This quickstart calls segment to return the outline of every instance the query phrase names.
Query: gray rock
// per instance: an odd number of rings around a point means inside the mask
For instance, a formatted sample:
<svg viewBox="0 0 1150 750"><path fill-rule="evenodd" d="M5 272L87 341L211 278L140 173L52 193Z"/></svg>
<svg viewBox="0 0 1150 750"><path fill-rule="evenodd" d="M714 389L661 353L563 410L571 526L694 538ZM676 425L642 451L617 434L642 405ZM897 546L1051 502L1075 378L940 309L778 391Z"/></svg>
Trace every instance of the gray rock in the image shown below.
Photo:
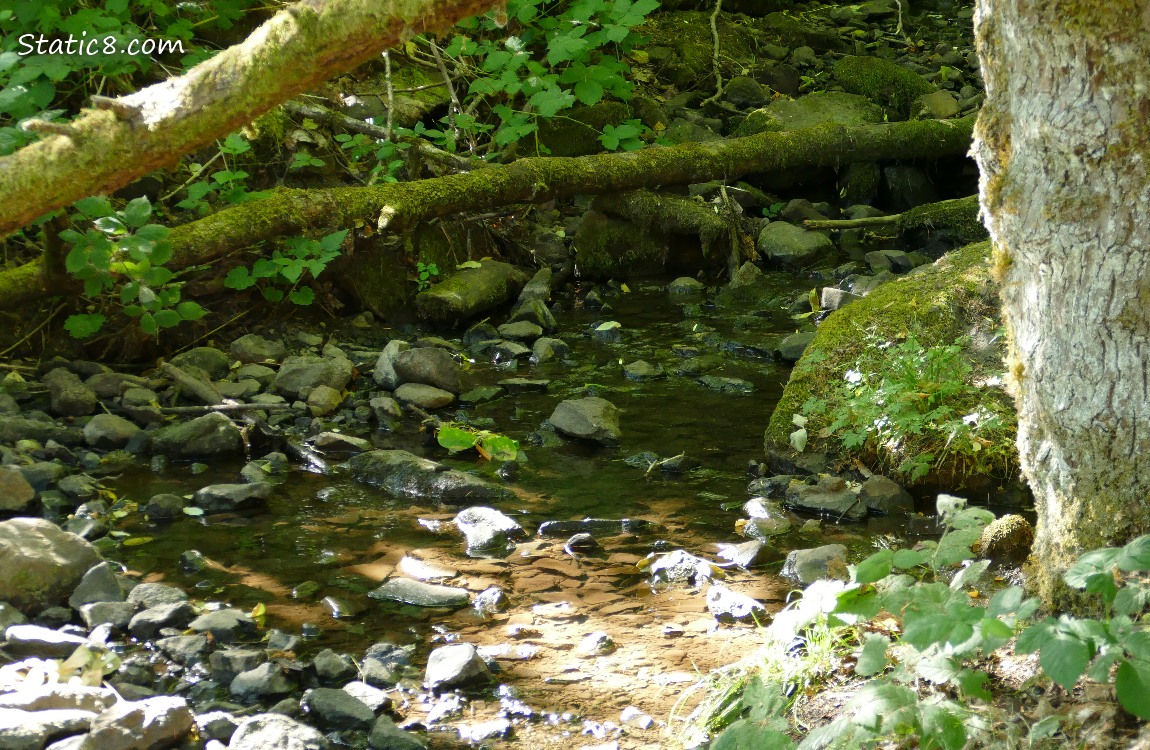
<svg viewBox="0 0 1150 750"><path fill-rule="evenodd" d="M802 585L808 585L819 579L830 577L833 568L846 572L846 546L839 544L831 544L811 549L795 550L788 553L781 572L782 576Z"/></svg>
<svg viewBox="0 0 1150 750"><path fill-rule="evenodd" d="M267 366L252 363L241 366L235 372L235 377L240 381L254 381L262 388L268 387L274 380L277 371Z"/></svg>
<svg viewBox="0 0 1150 750"><path fill-rule="evenodd" d="M82 605L77 609L84 623L90 630L105 624L119 631L126 631L136 611L136 607L126 602L96 602L89 604Z"/></svg>
<svg viewBox="0 0 1150 750"><path fill-rule="evenodd" d="M833 242L823 234L802 229L786 222L769 222L759 234L756 245L758 251L764 259L792 267L806 267L831 257L835 251Z"/></svg>
<svg viewBox="0 0 1150 750"><path fill-rule="evenodd" d="M194 716L185 698L173 696L158 696L140 701L123 701L102 712L92 723L89 736L81 747L92 750L151 750L173 746L190 733L194 726Z"/></svg>
<svg viewBox="0 0 1150 750"><path fill-rule="evenodd" d="M20 408L17 401L9 394L0 390L0 415L7 416L13 416L19 414Z"/></svg>
<svg viewBox="0 0 1150 750"><path fill-rule="evenodd" d="M666 374L662 366L657 364L653 365L643 360L638 360L624 366L624 376L629 380L637 382L642 382L664 378Z"/></svg>
<svg viewBox="0 0 1150 750"><path fill-rule="evenodd" d="M71 633L67 633L38 625L28 624L10 625L5 632L4 650L12 655L23 656L33 655L45 658L66 658L78 647L87 643L85 638Z"/></svg>
<svg viewBox="0 0 1150 750"><path fill-rule="evenodd" d="M325 737L318 730L279 714L264 713L245 719L238 726L232 736L227 750L328 750L331 746Z"/></svg>
<svg viewBox="0 0 1150 750"><path fill-rule="evenodd" d="M445 407L454 402L455 397L451 392L429 385L417 383L404 383L394 390L394 395L400 403L411 404L422 409L431 410Z"/></svg>
<svg viewBox="0 0 1150 750"><path fill-rule="evenodd" d="M837 310L846 305L861 298L861 296L852 293L836 287L823 287L820 296L820 305L823 309L832 311Z"/></svg>
<svg viewBox="0 0 1150 750"><path fill-rule="evenodd" d="M508 489L463 472L447 469L441 464L421 458L403 450L380 450L356 455L347 462L354 481L379 488L398 498L432 499L450 503L490 502L510 499L514 495Z"/></svg>
<svg viewBox="0 0 1150 750"><path fill-rule="evenodd" d="M254 669L268 661L266 652L260 649L250 648L227 648L211 653L208 659L208 664L213 675L219 681L230 681L238 674ZM207 636L195 636L203 639Z"/></svg>
<svg viewBox="0 0 1150 750"><path fill-rule="evenodd" d="M244 363L280 362L286 355L286 349L281 342L269 340L256 334L247 334L232 342L230 349L231 356L239 362Z"/></svg>
<svg viewBox="0 0 1150 750"><path fill-rule="evenodd" d="M886 249L866 253L864 258L875 274L887 271L898 274L905 274L914 268L914 263L906 252L898 250Z"/></svg>
<svg viewBox="0 0 1150 750"><path fill-rule="evenodd" d="M187 601L188 596L182 589L168 584L147 582L136 585L127 595L127 601L142 608L150 608L168 604L174 604Z"/></svg>
<svg viewBox="0 0 1150 750"><path fill-rule="evenodd" d="M46 373L42 379L49 392L50 409L56 416L85 416L95 411L98 401L95 392L81 381L78 376L64 368L57 368Z"/></svg>
<svg viewBox="0 0 1150 750"><path fill-rule="evenodd" d="M374 713L390 707L392 702L386 692L361 681L354 680L344 685L342 689L369 707Z"/></svg>
<svg viewBox="0 0 1150 750"><path fill-rule="evenodd" d="M163 628L184 629L195 616L195 611L189 603L184 601L174 603L163 604L148 608L138 613L131 618L128 627L129 632L137 638L146 639L154 638Z"/></svg>
<svg viewBox="0 0 1150 750"><path fill-rule="evenodd" d="M851 126L882 122L884 117L883 110L862 96L838 92L816 92L790 100L778 100L763 108L751 111L735 131L734 136L744 136L768 131L802 129L828 123Z"/></svg>
<svg viewBox="0 0 1150 750"><path fill-rule="evenodd" d="M492 508L479 506L465 509L456 515L454 522L458 530L465 536L468 553L503 553L515 545L512 540L526 538L527 534L519 523L501 512Z"/></svg>
<svg viewBox="0 0 1150 750"><path fill-rule="evenodd" d="M704 375L697 378L696 382L703 386L720 393L735 394L746 394L754 392L755 388L753 384L743 379L709 375Z"/></svg>
<svg viewBox="0 0 1150 750"><path fill-rule="evenodd" d="M502 363L529 359L532 354L532 350L521 343L501 340L489 349L489 353L495 363Z"/></svg>
<svg viewBox="0 0 1150 750"><path fill-rule="evenodd" d="M206 636L198 635L180 635L160 639L156 641L156 646L166 655L176 663L186 666L191 666L200 662L210 653L212 643Z"/></svg>
<svg viewBox="0 0 1150 750"><path fill-rule="evenodd" d="M764 275L761 269L753 262L748 261L739 266L732 275L727 287L734 290L743 289L756 286L764 280Z"/></svg>
<svg viewBox="0 0 1150 750"><path fill-rule="evenodd" d="M386 424L391 426L390 429L394 429L395 423L402 419L404 414L402 409L394 398L386 397L376 397L369 400L369 405L377 422L381 427Z"/></svg>
<svg viewBox="0 0 1150 750"><path fill-rule="evenodd" d="M27 684L21 685L17 691L0 695L0 709L18 709L26 711L36 711L70 709L99 713L115 704L118 699L115 692L109 688L84 686L59 683L52 683L36 686Z"/></svg>
<svg viewBox="0 0 1150 750"><path fill-rule="evenodd" d="M375 643L367 649L361 662L360 668L363 675L362 679L370 685L378 687L391 687L397 683L411 664L411 660L414 650L413 646L400 647L386 642Z"/></svg>
<svg viewBox="0 0 1150 750"><path fill-rule="evenodd" d="M100 561L99 553L90 544L76 535L65 532L47 520L31 518L15 518L0 522L0 560L4 560L4 574L0 576L0 601L6 601L18 609L34 612L64 602L88 570Z"/></svg>
<svg viewBox="0 0 1150 750"><path fill-rule="evenodd" d="M184 458L221 456L239 453L243 445L239 428L223 413L213 412L188 421L160 428L152 434L152 447L157 452L171 457Z"/></svg>
<svg viewBox="0 0 1150 750"><path fill-rule="evenodd" d="M295 683L278 664L266 662L250 670L238 674L232 681L229 687L231 694L244 699L253 699L284 695L290 693L295 687Z"/></svg>
<svg viewBox="0 0 1150 750"><path fill-rule="evenodd" d="M307 398L306 402L312 415L318 417L330 414L339 408L343 400L342 392L326 385L321 384L312 389Z"/></svg>
<svg viewBox="0 0 1150 750"><path fill-rule="evenodd" d="M83 429L84 440L90 447L102 450L107 450L123 448L140 429L136 424L120 416L106 413L94 415Z"/></svg>
<svg viewBox="0 0 1150 750"><path fill-rule="evenodd" d="M873 475L863 482L859 492L859 498L865 504L867 508L881 514L910 513L914 512L914 502L910 494L900 485L887 477L879 475Z"/></svg>
<svg viewBox="0 0 1150 750"><path fill-rule="evenodd" d="M668 294L673 299L691 298L700 296L704 293L706 288L703 283L691 277L679 277L672 281L668 286Z"/></svg>
<svg viewBox="0 0 1150 750"><path fill-rule="evenodd" d="M126 389L121 397L121 405L125 413L137 424L145 426L164 422L164 414L160 411L158 394L152 389L140 387L134 387Z"/></svg>
<svg viewBox="0 0 1150 750"><path fill-rule="evenodd" d="M499 326L497 330L500 336L505 339L523 342L531 342L541 337L544 332L542 327L532 322L523 320L525 321L510 322Z"/></svg>
<svg viewBox="0 0 1150 750"><path fill-rule="evenodd" d="M763 605L751 597L731 590L723 586L712 584L707 592L706 599L707 608L714 617L721 622L732 622L739 621L743 622L762 621L766 619L766 611Z"/></svg>
<svg viewBox="0 0 1150 750"><path fill-rule="evenodd" d="M75 501L85 501L95 498L100 488L99 483L93 478L85 474L73 474L60 479L56 488Z"/></svg>
<svg viewBox="0 0 1150 750"><path fill-rule="evenodd" d="M68 603L72 608L76 609L85 604L100 602L124 602L125 596L114 569L108 562L100 562L86 572L70 597Z"/></svg>
<svg viewBox="0 0 1150 750"><path fill-rule="evenodd" d="M201 615L189 623L188 628L193 631L210 634L216 642L229 643L256 632L257 628L255 623L248 613L235 609L227 608Z"/></svg>
<svg viewBox="0 0 1150 750"><path fill-rule="evenodd" d="M36 497L36 491L27 480L22 472L11 466L0 466L0 512L9 513L17 513L26 509Z"/></svg>
<svg viewBox="0 0 1150 750"><path fill-rule="evenodd" d="M354 678L357 672L356 666L353 660L346 655L338 654L330 649L325 649L314 655L313 666L321 683L326 685L343 684Z"/></svg>
<svg viewBox="0 0 1150 750"><path fill-rule="evenodd" d="M566 357L570 351L569 345L564 341L560 339L545 337L541 337L534 342L530 353L533 361L537 363L545 362L552 359Z"/></svg>
<svg viewBox="0 0 1150 750"><path fill-rule="evenodd" d="M558 431L570 437L599 442L608 446L617 446L621 436L619 424L618 409L610 402L598 397L588 397L577 399L570 399L559 403L547 421Z"/></svg>
<svg viewBox="0 0 1150 750"><path fill-rule="evenodd" d="M792 481L786 491L786 502L805 511L855 519L861 519L867 515L867 506L859 500L858 491L847 485L841 478L830 476L821 476L813 486L797 480Z"/></svg>
<svg viewBox="0 0 1150 750"><path fill-rule="evenodd" d="M766 547L762 540L753 539L746 542L734 544L719 544L717 554L721 558L729 561L744 568L750 568L762 560Z"/></svg>
<svg viewBox="0 0 1150 750"><path fill-rule="evenodd" d="M394 368L394 363L399 354L409 350L411 344L402 340L396 339L391 341L385 346L377 361L373 373L373 379L380 387L389 390L395 390L402 382Z"/></svg>
<svg viewBox="0 0 1150 750"><path fill-rule="evenodd" d="M6 628L12 625L23 624L27 622L27 618L18 610L12 605L5 602L0 602L0 639L2 639Z"/></svg>
<svg viewBox="0 0 1150 750"><path fill-rule="evenodd" d="M401 383L417 383L431 386L457 395L462 391L459 364L449 351L438 347L422 347L400 352L394 359L394 370Z"/></svg>
<svg viewBox="0 0 1150 750"><path fill-rule="evenodd" d="M470 349L485 342L497 340L500 338L494 326L486 321L482 321L471 326L463 335L462 340L464 345Z"/></svg>
<svg viewBox="0 0 1150 750"><path fill-rule="evenodd" d="M787 362L797 362L801 357L806 348L812 343L816 335L816 331L800 331L787 335L779 344L778 351L781 358Z"/></svg>
<svg viewBox="0 0 1150 750"><path fill-rule="evenodd" d="M59 426L55 422L16 416L0 416L0 443L14 444L18 441L27 439L36 441L42 444L50 440L66 445L78 444L82 438L79 430Z"/></svg>
<svg viewBox="0 0 1150 750"><path fill-rule="evenodd" d="M240 379L235 381L223 381L214 383L215 388L220 395L225 398L243 400L250 399L261 392L261 384L255 380L249 379Z"/></svg>
<svg viewBox="0 0 1150 750"><path fill-rule="evenodd" d="M153 496L149 499L144 509L145 516L151 522L168 522L185 516L182 510L186 504L184 498L178 495L162 493Z"/></svg>
<svg viewBox="0 0 1150 750"><path fill-rule="evenodd" d="M193 496L191 502L209 512L233 512L265 507L273 489L272 485L266 482L256 482L254 483L209 485L198 490Z"/></svg>
<svg viewBox="0 0 1150 750"><path fill-rule="evenodd" d="M423 607L439 607L456 609L468 606L470 602L470 595L466 590L447 586L426 583L405 578L392 578L376 589L368 593L369 597L385 601L391 601Z"/></svg>
<svg viewBox="0 0 1150 750"><path fill-rule="evenodd" d="M341 689L319 687L306 691L301 699L301 706L306 713L314 717L316 723L321 726L333 729L370 729L374 723L375 715L371 708L358 699Z"/></svg>
<svg viewBox="0 0 1150 750"><path fill-rule="evenodd" d="M197 368L203 371L213 380L221 380L229 374L230 360L226 353L213 347L196 347L171 357L171 364L181 368Z"/></svg>
<svg viewBox="0 0 1150 750"><path fill-rule="evenodd" d="M289 397L300 398L303 391L309 392L318 386L324 385L341 392L350 381L354 366L348 359L339 357L330 359L313 356L291 356L285 358L273 382L274 390Z"/></svg>
<svg viewBox="0 0 1150 750"><path fill-rule="evenodd" d="M96 715L92 712L73 709L61 709L26 712L22 710L0 708L0 748L7 750L40 750L54 739L78 734L87 731Z"/></svg>
<svg viewBox="0 0 1150 750"><path fill-rule="evenodd" d="M525 323L535 325L544 332L552 332L556 330L558 325L553 314L543 300L531 300L516 308L510 317L509 324Z"/></svg>
<svg viewBox="0 0 1150 750"><path fill-rule="evenodd" d="M110 400L119 396L129 387L148 387L148 381L140 377L122 373L106 372L92 375L85 380L85 385L95 392L99 399Z"/></svg>
<svg viewBox="0 0 1150 750"><path fill-rule="evenodd" d="M226 743L230 741L238 725L238 721L234 715L225 711L212 711L195 716L200 738L207 740L214 740L221 743ZM210 750L206 746L204 750Z"/></svg>
<svg viewBox="0 0 1150 750"><path fill-rule="evenodd" d="M369 737L368 744L374 750L426 750L427 746L424 742L414 735L399 729L391 718L384 716L379 716L376 720Z"/></svg>
<svg viewBox="0 0 1150 750"><path fill-rule="evenodd" d="M315 447L327 451L343 452L347 453L367 451L372 447L370 442L364 439L335 432L322 432L307 440Z"/></svg>
<svg viewBox="0 0 1150 750"><path fill-rule="evenodd" d="M487 679L490 674L486 664L479 654L475 646L468 643L454 643L434 649L429 656L425 675L424 684L433 691Z"/></svg>

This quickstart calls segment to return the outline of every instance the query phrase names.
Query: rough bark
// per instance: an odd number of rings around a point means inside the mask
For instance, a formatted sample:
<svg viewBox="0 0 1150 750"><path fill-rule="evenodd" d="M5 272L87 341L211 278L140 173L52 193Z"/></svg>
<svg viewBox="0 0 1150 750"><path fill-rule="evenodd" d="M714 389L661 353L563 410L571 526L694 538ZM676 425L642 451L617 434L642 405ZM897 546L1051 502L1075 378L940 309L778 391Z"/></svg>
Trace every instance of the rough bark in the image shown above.
<svg viewBox="0 0 1150 750"><path fill-rule="evenodd" d="M1134 0L978 0L976 37L987 90L973 150L981 168L980 199L994 245L995 267L1002 280L1003 311L1012 350L1011 374L1019 415L1018 445L1023 471L1035 494L1038 522L1031 567L1032 583L1049 602L1058 603L1066 592L1059 575L1084 550L1123 542L1150 529L1150 251L1150 5Z"/></svg>
<svg viewBox="0 0 1150 750"><path fill-rule="evenodd" d="M494 0L299 0L263 24L241 44L233 46L182 75L116 100L114 108L91 110L66 126L66 134L49 135L0 161L0 237L19 229L40 215L92 194L112 191L157 168L172 164L177 157L247 124L280 103L366 61L418 33L441 30L493 7Z"/></svg>
<svg viewBox="0 0 1150 750"><path fill-rule="evenodd" d="M963 153L969 148L973 119L960 120L908 122L856 127L828 126L784 132L769 132L737 139L621 153L568 158L524 158L509 165L411 182L368 187L303 190L282 188L266 199L233 207L172 230L173 259L168 267L179 268L211 262L228 252L279 236L297 235L331 226L350 226L363 221L375 223L381 232L406 232L427 219L519 203L540 202L571 195L611 193L645 187L685 184L735 178L753 172L770 172L791 168L832 167L848 161L900 158L934 158ZM37 297L36 289L25 289L15 297L24 305ZM10 271L24 279L36 276L27 266ZM0 290L7 288L6 273L0 273ZM9 300L0 295L0 307L8 307Z"/></svg>

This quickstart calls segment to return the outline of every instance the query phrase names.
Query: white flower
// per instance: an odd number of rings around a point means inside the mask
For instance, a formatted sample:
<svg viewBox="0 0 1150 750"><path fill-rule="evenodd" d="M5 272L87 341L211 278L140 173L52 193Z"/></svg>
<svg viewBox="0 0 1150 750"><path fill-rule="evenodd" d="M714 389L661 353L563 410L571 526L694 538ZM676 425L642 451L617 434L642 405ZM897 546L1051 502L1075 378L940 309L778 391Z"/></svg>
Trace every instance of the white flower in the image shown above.
<svg viewBox="0 0 1150 750"><path fill-rule="evenodd" d="M844 375L844 379L851 384L857 384L862 382L863 376L861 372L854 370L848 370Z"/></svg>

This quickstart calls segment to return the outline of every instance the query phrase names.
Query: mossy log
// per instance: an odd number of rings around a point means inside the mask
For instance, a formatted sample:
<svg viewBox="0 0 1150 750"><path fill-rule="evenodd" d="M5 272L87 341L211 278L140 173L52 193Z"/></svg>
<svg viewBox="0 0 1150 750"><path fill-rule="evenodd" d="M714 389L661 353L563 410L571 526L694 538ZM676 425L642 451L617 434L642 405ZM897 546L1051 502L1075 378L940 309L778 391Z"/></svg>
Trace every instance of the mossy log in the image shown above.
<svg viewBox="0 0 1150 750"><path fill-rule="evenodd" d="M852 127L826 125L802 130L763 133L737 139L570 158L527 157L507 165L411 182L362 187L320 189L277 189L266 199L234 206L172 230L173 258L168 267L179 268L208 263L232 251L276 237L298 235L329 227L348 227L364 221L374 222L380 232L402 233L429 219L519 203L541 202L571 195L612 193L659 185L684 185L718 179L732 180L746 174L796 168L833 167L846 162L890 159L935 158L964 154L970 147L974 118L957 120L908 122ZM36 278L38 271L24 267L0 274L0 290L15 286L5 277L12 272L26 279ZM27 289L16 296L23 305L46 292ZM0 307L10 309L12 298L0 296Z"/></svg>
<svg viewBox="0 0 1150 750"><path fill-rule="evenodd" d="M483 13L497 4L491 0L303 0L285 8L255 30L246 40L193 67L188 73L116 99L99 98L94 108L67 124L32 121L24 127L44 133L46 137L0 160L0 237L17 230L43 214L93 194L110 192L256 119L282 102L364 62L422 32L444 30L463 19Z"/></svg>
<svg viewBox="0 0 1150 750"><path fill-rule="evenodd" d="M978 194L966 197L930 203L915 207L900 214L840 220L810 220L803 222L805 228L815 230L835 230L894 226L905 240L906 235L917 232L939 232L953 238L958 245L965 245L988 239L988 233L980 218L980 208Z"/></svg>
<svg viewBox="0 0 1150 750"><path fill-rule="evenodd" d="M698 235L705 257L712 258L721 253L723 258L729 242L730 226L710 206L686 196L657 193L645 190L637 190L595 200L594 207L606 214L629 220L644 229L656 229L664 233Z"/></svg>
<svg viewBox="0 0 1150 750"><path fill-rule="evenodd" d="M506 263L495 261L484 261L479 268L466 269L450 277L415 296L416 307L422 317L438 321L457 322L509 302L516 297L529 280L529 275L521 269Z"/></svg>

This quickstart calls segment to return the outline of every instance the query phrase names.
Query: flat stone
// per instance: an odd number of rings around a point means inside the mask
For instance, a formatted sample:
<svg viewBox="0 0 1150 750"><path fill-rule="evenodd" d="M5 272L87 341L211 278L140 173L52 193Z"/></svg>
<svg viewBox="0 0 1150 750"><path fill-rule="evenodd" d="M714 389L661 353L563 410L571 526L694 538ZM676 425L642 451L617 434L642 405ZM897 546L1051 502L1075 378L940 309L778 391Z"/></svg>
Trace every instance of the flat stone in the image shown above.
<svg viewBox="0 0 1150 750"><path fill-rule="evenodd" d="M405 578L392 578L376 589L368 593L369 597L385 601L391 601L423 607L439 607L456 609L468 606L470 602L470 595L466 590L442 585L432 584Z"/></svg>
<svg viewBox="0 0 1150 750"><path fill-rule="evenodd" d="M86 746L103 750L151 750L175 745L192 731L196 720L185 698L174 696L157 696L139 701L122 701L102 712L92 723Z"/></svg>
<svg viewBox="0 0 1150 750"><path fill-rule="evenodd" d="M467 643L454 643L434 649L429 656L424 681L426 686L432 690L452 687L475 681L484 680L489 676L489 670L474 645Z"/></svg>
<svg viewBox="0 0 1150 750"><path fill-rule="evenodd" d="M403 383L394 392L395 398L402 403L411 404L423 409L430 410L446 407L455 401L455 397L451 392L428 385L416 383Z"/></svg>
<svg viewBox="0 0 1150 750"><path fill-rule="evenodd" d="M86 643L86 638L33 624L10 625L6 630L4 648L8 653L18 656L36 656L44 658L67 658L79 647Z"/></svg>

